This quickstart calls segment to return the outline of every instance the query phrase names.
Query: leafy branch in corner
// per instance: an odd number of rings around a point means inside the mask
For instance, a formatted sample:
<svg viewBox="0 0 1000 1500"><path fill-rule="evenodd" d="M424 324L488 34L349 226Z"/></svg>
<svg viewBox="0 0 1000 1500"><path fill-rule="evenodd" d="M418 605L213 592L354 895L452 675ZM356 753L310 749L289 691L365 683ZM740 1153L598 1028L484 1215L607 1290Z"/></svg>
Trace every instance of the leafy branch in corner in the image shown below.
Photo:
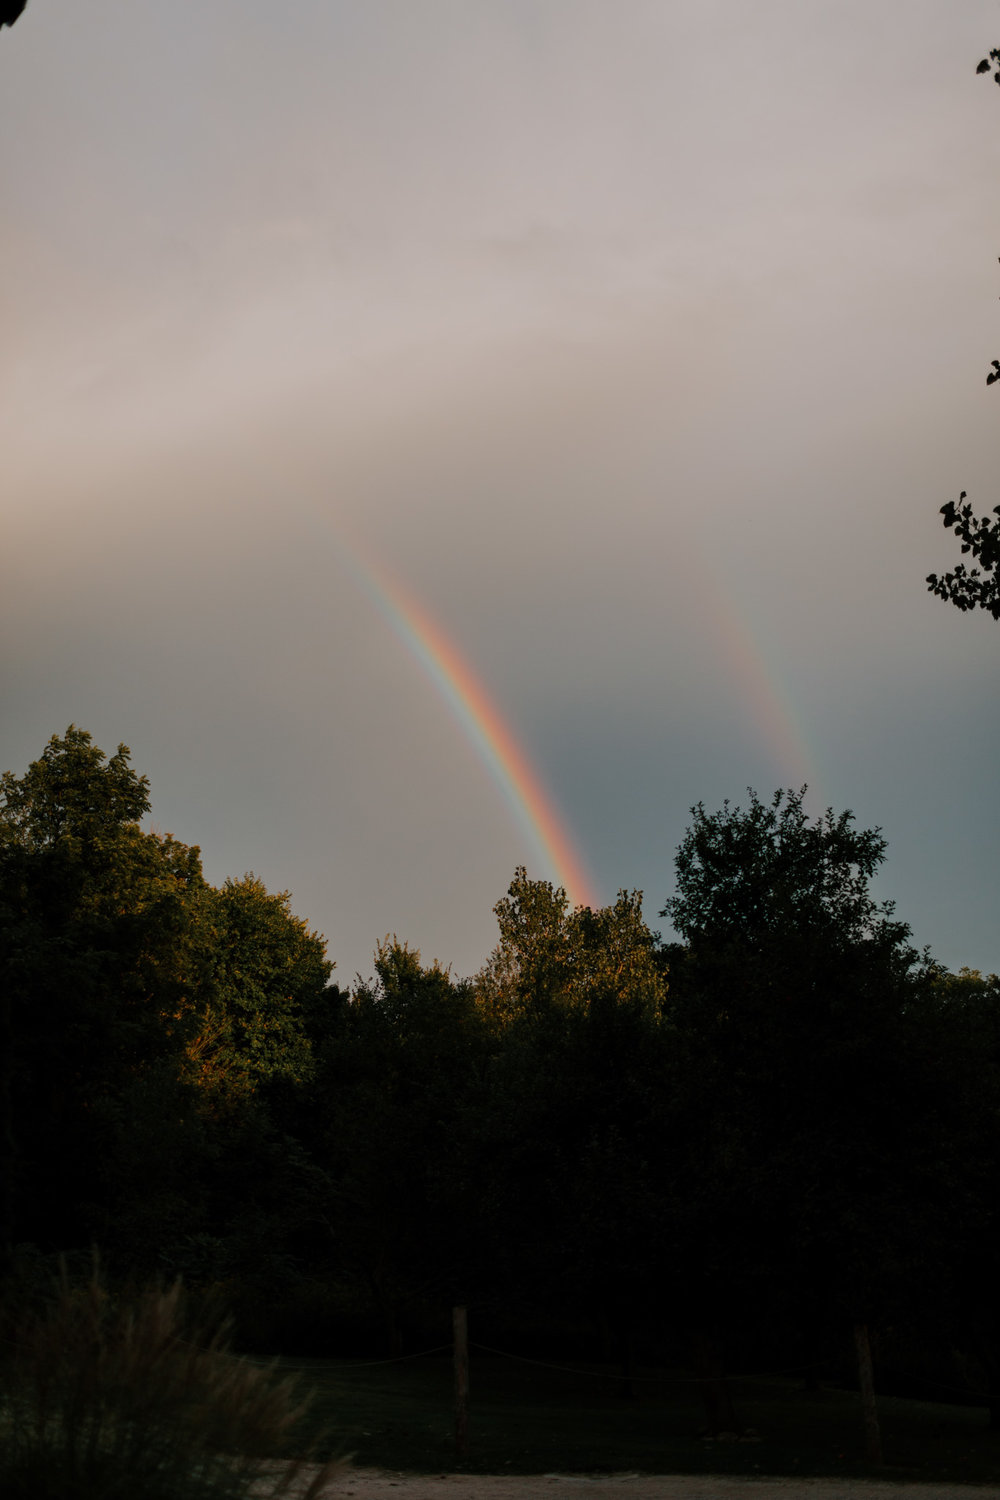
<svg viewBox="0 0 1000 1500"><path fill-rule="evenodd" d="M990 51L988 56L980 61L976 70L977 74L982 74L990 71L991 67L996 65L1000 68L1000 48L995 48ZM994 81L1000 86L1000 70L994 74Z"/></svg>
<svg viewBox="0 0 1000 1500"><path fill-rule="evenodd" d="M993 74L995 83L1000 84L1000 48L993 48L988 56L980 61L976 70L977 75L989 72L994 65L998 69ZM987 375L986 382L987 386L991 385L1000 379L1000 361L993 359L992 364L992 371Z"/></svg>
<svg viewBox="0 0 1000 1500"><path fill-rule="evenodd" d="M932 574L926 578L930 592L952 603L963 612L978 606L989 611L995 619L1000 620L1000 580L997 575L1000 558L1000 519L976 518L962 491L958 504L950 500L941 509L945 527L954 530L962 543L961 552L971 554L983 566L969 569L961 563L942 577ZM996 506L993 514L1000 518L1000 506Z"/></svg>
<svg viewBox="0 0 1000 1500"><path fill-rule="evenodd" d="M965 611L979 607L988 611L995 620L1000 620L1000 520L974 516L971 505L966 503L966 492L962 490L958 504L950 500L941 509L945 528L954 530L962 544L961 551L972 556L980 566L968 568L962 562L943 576L932 574L925 578L930 592ZM995 67L994 80L1000 86L1000 48L994 48L976 67L976 75L988 73ZM986 380L987 387L1000 380L1000 360L994 359ZM1000 518L1000 506L996 506L992 515Z"/></svg>

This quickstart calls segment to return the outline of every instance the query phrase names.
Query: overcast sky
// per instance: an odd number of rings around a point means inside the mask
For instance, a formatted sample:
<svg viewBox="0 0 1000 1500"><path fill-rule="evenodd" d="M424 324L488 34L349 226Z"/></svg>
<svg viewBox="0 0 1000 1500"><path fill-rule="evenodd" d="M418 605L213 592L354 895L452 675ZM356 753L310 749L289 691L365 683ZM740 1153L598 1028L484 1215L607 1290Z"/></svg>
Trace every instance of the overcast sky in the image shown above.
<svg viewBox="0 0 1000 1500"><path fill-rule="evenodd" d="M922 580L958 557L937 510L964 487L980 512L993 508L1000 396L983 382L1000 344L1000 90L974 68L1000 35L991 0L271 0L34 0L0 38L0 576L1 768L18 772L73 721L110 752L123 740L152 784L153 824L201 847L209 880L253 870L326 937L341 981L370 970L373 945L388 931L468 974L495 943L493 908L518 865L554 878L460 719L365 582L365 557L402 586L465 657L539 776L602 901L636 886L656 927L691 806L808 782L810 810L850 808L890 841L879 891L946 964L996 969L1000 624L931 599Z"/></svg>

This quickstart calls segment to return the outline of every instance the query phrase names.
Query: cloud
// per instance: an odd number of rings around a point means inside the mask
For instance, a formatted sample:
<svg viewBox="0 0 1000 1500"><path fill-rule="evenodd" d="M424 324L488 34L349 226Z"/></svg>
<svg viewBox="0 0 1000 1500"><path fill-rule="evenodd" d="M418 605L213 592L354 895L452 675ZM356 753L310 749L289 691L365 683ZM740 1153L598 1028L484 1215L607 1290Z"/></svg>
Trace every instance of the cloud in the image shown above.
<svg viewBox="0 0 1000 1500"><path fill-rule="evenodd" d="M609 899L619 884L644 886L658 908L690 804L786 783L811 759L817 796L886 824L901 910L950 962L995 963L983 896L993 877L982 821L993 796L996 634L926 598L921 579L949 556L936 508L964 486L990 506L995 410L980 378L994 351L996 100L972 75L991 16L909 3L804 10L785 1L629 5L627 16L602 4L382 0L365 7L305 0L291 12L233 0L177 18L176 8L51 0L4 39L0 131L20 146L8 164L0 233L5 272L0 424L7 488L0 624L5 703L4 764L18 769L73 718L109 747L125 738L152 779L156 821L203 847L212 879L253 867L322 930L349 975L387 930L469 970L492 942L491 906L528 850L461 729L341 565L342 537L356 535L403 578L478 669L563 809Z"/></svg>

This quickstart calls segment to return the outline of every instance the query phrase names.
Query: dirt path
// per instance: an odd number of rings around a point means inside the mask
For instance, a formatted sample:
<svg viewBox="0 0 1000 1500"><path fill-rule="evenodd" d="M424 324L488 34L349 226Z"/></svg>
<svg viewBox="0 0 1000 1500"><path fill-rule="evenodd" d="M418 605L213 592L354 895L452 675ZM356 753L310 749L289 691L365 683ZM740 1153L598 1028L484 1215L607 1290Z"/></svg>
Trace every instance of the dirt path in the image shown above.
<svg viewBox="0 0 1000 1500"><path fill-rule="evenodd" d="M936 1483L897 1484L885 1481L790 1478L745 1478L698 1476L653 1476L628 1473L590 1476L549 1474L536 1476L460 1475L414 1476L390 1471L354 1468L346 1470L330 1485L329 1500L602 1500L606 1497L623 1500L1000 1500L1000 1485L977 1486Z"/></svg>

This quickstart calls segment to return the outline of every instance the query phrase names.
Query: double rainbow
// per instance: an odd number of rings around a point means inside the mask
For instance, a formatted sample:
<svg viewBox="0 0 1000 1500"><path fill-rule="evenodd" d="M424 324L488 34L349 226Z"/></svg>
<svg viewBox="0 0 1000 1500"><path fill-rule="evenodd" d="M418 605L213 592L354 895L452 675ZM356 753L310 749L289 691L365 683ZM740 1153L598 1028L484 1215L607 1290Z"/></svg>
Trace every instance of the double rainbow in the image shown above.
<svg viewBox="0 0 1000 1500"><path fill-rule="evenodd" d="M355 580L441 694L490 773L530 843L541 866L552 873L574 905L598 907L592 881L553 800L498 707L463 654L427 611L385 567L371 559L355 540L349 547L341 534L337 547ZM721 655L725 658L731 682L744 698L747 714L787 783L796 788L819 781L816 765L780 675L769 665L747 618L698 554L692 559L699 572Z"/></svg>

